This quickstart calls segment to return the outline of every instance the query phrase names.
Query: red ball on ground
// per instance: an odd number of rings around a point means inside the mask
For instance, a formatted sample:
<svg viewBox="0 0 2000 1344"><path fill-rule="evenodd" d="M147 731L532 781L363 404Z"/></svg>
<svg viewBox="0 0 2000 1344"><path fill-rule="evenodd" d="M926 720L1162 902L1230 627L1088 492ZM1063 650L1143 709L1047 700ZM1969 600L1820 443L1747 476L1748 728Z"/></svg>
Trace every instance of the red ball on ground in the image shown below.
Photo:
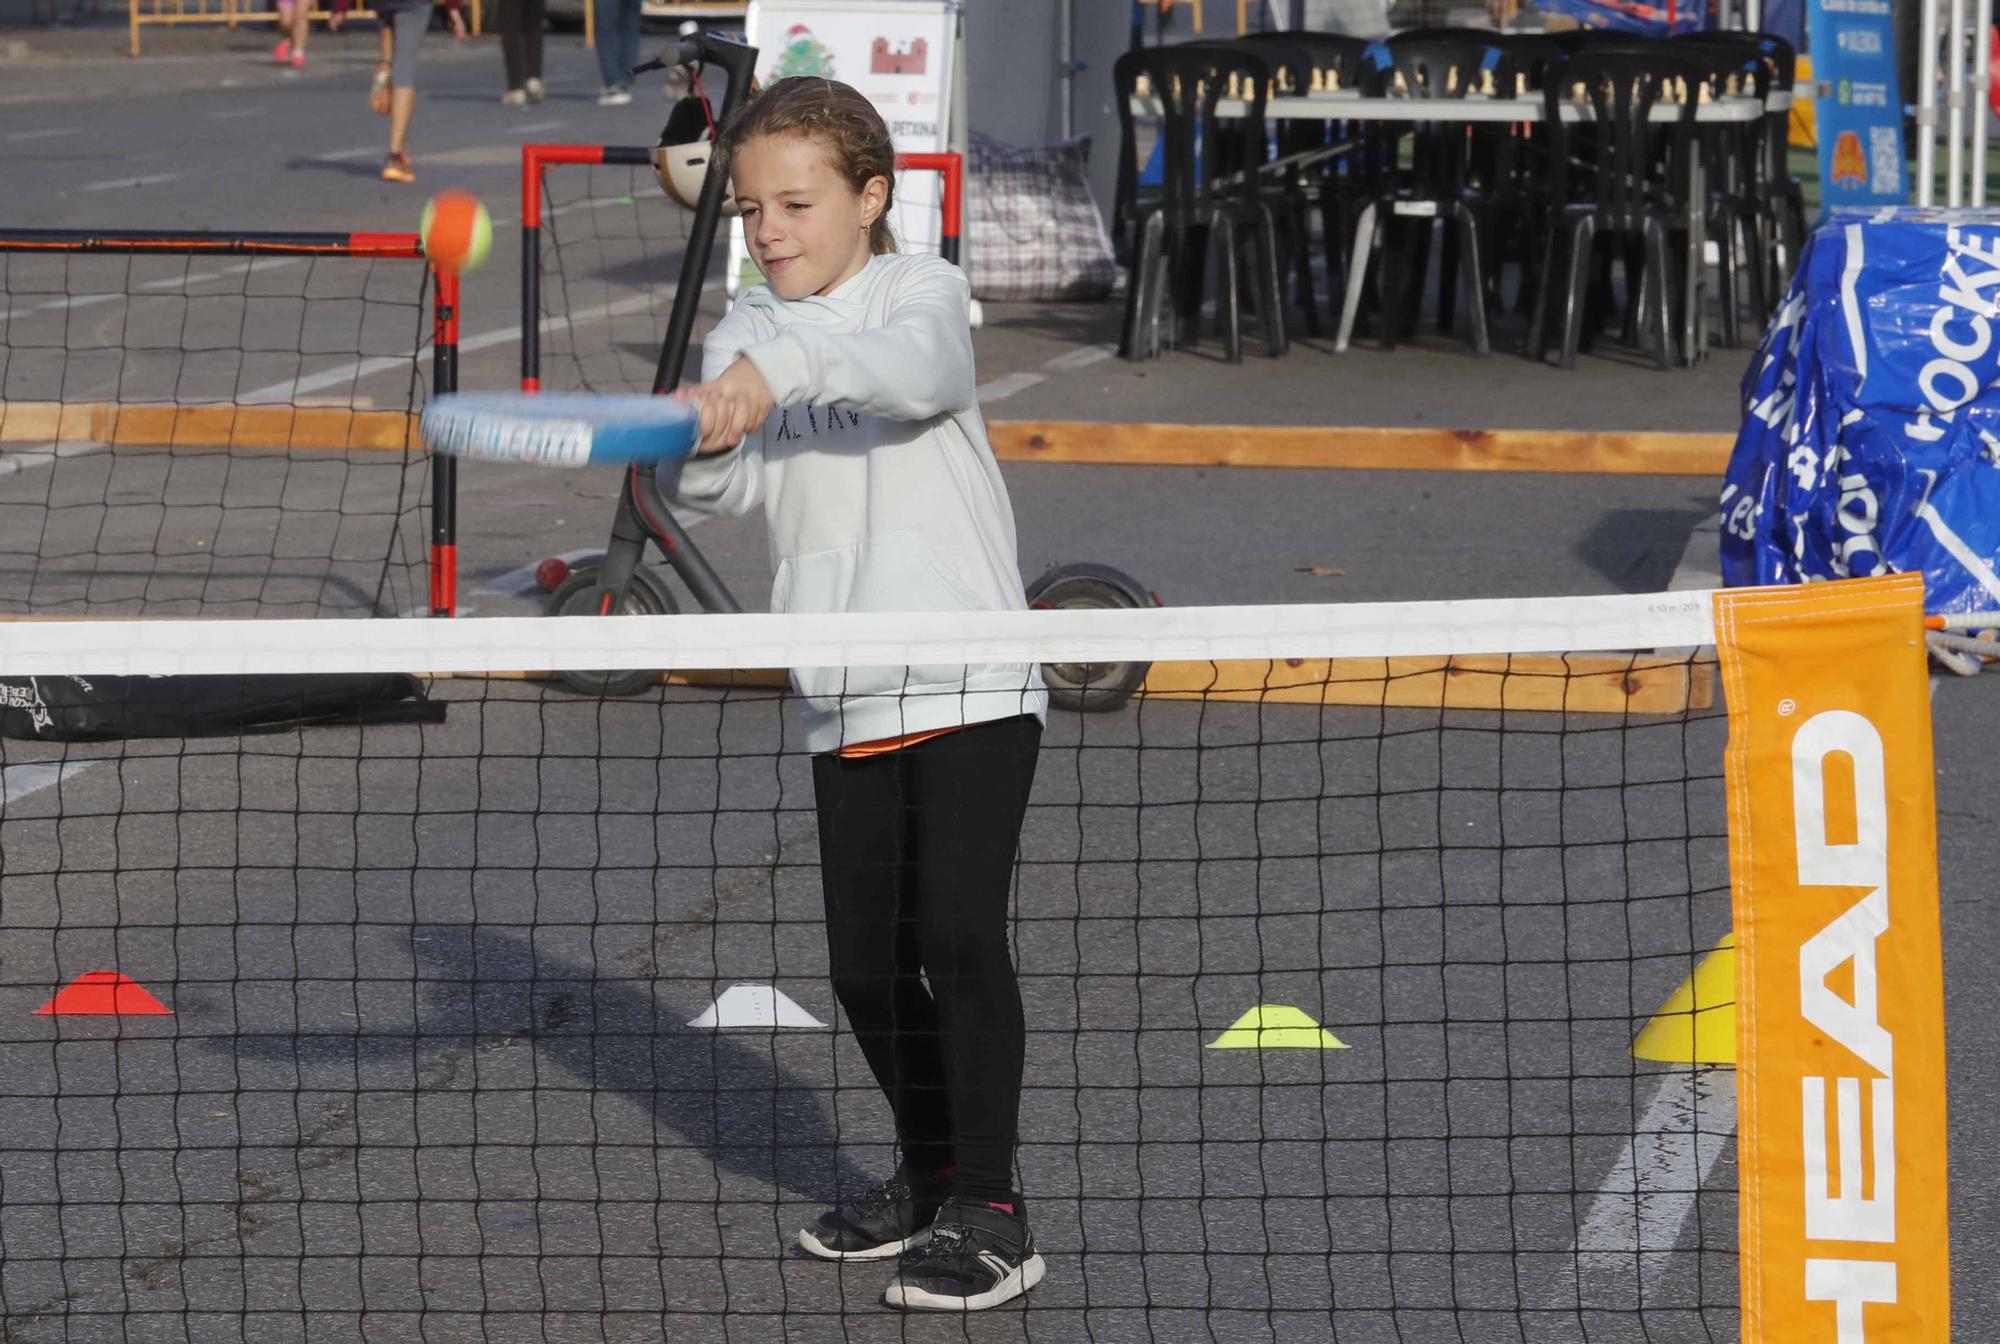
<svg viewBox="0 0 2000 1344"><path fill-rule="evenodd" d="M570 572L568 564L561 557L551 557L541 562L535 569L535 579L544 592L552 592L568 579Z"/></svg>

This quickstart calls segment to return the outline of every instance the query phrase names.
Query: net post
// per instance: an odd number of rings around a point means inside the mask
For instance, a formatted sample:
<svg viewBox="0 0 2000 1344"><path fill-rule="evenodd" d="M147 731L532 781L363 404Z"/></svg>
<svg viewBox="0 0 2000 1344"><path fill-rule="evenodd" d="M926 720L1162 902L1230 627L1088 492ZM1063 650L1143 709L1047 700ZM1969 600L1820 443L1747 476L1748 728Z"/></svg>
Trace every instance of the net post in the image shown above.
<svg viewBox="0 0 2000 1344"><path fill-rule="evenodd" d="M521 306L520 313L521 347L520 363L522 391L531 393L540 390L539 308L540 304L540 233L542 214L541 174L543 161L543 145L528 144L522 147L521 182Z"/></svg>
<svg viewBox="0 0 2000 1344"><path fill-rule="evenodd" d="M521 215L523 234L521 270L521 387L524 392L535 393L541 389L540 366L541 360L540 327L542 272L540 262L540 241L544 210L543 173L551 165L650 164L649 152L642 148L595 145L536 143L522 146Z"/></svg>
<svg viewBox="0 0 2000 1344"><path fill-rule="evenodd" d="M963 156L956 152L898 153L895 166L902 169L939 172L943 182L941 211L940 255L953 265L960 265L963 171Z"/></svg>
<svg viewBox="0 0 2000 1344"><path fill-rule="evenodd" d="M456 594L455 496L457 459L444 454L431 455L432 497L430 588L430 613L434 618L455 616ZM460 277L455 274L433 269L436 280L433 353L433 390L440 395L457 391L458 381Z"/></svg>

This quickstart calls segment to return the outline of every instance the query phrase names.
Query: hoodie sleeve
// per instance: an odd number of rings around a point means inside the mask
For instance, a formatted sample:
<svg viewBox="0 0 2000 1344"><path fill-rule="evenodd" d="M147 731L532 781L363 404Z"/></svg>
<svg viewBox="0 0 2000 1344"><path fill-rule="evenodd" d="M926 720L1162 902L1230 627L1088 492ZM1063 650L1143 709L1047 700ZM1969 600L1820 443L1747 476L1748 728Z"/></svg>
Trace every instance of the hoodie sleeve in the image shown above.
<svg viewBox="0 0 2000 1344"><path fill-rule="evenodd" d="M668 492L674 500L708 515L744 515L761 506L763 495L763 427L749 432L738 447L714 454L689 458L682 466L677 483ZM751 308L741 303L713 329L703 343L701 381L713 381L734 362L746 342L757 338Z"/></svg>
<svg viewBox="0 0 2000 1344"><path fill-rule="evenodd" d="M777 405L836 404L861 413L902 421L921 421L970 409L976 402L968 279L959 268L936 258L913 259L905 267L883 325L858 333L834 334L800 322L741 350L763 376Z"/></svg>

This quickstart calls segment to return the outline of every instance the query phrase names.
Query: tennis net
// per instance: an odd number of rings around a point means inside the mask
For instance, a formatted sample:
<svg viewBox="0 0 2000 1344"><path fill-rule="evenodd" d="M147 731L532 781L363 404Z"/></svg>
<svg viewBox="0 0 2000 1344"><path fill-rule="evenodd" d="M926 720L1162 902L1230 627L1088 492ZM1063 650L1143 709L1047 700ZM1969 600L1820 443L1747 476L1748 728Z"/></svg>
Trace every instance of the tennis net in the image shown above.
<svg viewBox="0 0 2000 1344"><path fill-rule="evenodd" d="M0 626L0 676L13 704L0 745L0 1302L8 1340L829 1339L1405 1340L1732 1339L1740 1337L1733 983L1710 954L1730 931L1730 826L1708 594L1672 598L902 617L713 616L435 622L85 622ZM918 678L935 696L966 663L1010 668L1093 668L1149 662L1140 694L1105 713L1050 711L1020 841L1011 936L1028 1030L1017 1166L1049 1277L1021 1306L926 1324L879 1305L892 1263L832 1265L797 1253L797 1229L895 1167L894 1126L829 987L812 748L794 692L757 668L824 668L845 688ZM203 677L311 674L418 673L416 713L288 705L274 731L55 742L19 706L74 674L111 699ZM699 668L624 700L579 696L541 673L610 666Z"/></svg>
<svg viewBox="0 0 2000 1344"><path fill-rule="evenodd" d="M434 287L415 235L0 229L0 614L318 617L417 614L452 608L451 463L426 456L415 426L428 392L456 385L456 281Z"/></svg>

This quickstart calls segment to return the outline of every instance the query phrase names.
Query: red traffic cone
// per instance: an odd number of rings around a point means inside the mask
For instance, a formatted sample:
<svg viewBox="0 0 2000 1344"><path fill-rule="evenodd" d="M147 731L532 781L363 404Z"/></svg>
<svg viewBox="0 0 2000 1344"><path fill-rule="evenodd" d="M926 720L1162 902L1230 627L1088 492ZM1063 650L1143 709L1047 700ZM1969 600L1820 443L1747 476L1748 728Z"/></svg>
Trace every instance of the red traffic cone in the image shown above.
<svg viewBox="0 0 2000 1344"><path fill-rule="evenodd" d="M136 981L116 971L101 970L82 974L55 994L35 1015L172 1015L172 1011Z"/></svg>

